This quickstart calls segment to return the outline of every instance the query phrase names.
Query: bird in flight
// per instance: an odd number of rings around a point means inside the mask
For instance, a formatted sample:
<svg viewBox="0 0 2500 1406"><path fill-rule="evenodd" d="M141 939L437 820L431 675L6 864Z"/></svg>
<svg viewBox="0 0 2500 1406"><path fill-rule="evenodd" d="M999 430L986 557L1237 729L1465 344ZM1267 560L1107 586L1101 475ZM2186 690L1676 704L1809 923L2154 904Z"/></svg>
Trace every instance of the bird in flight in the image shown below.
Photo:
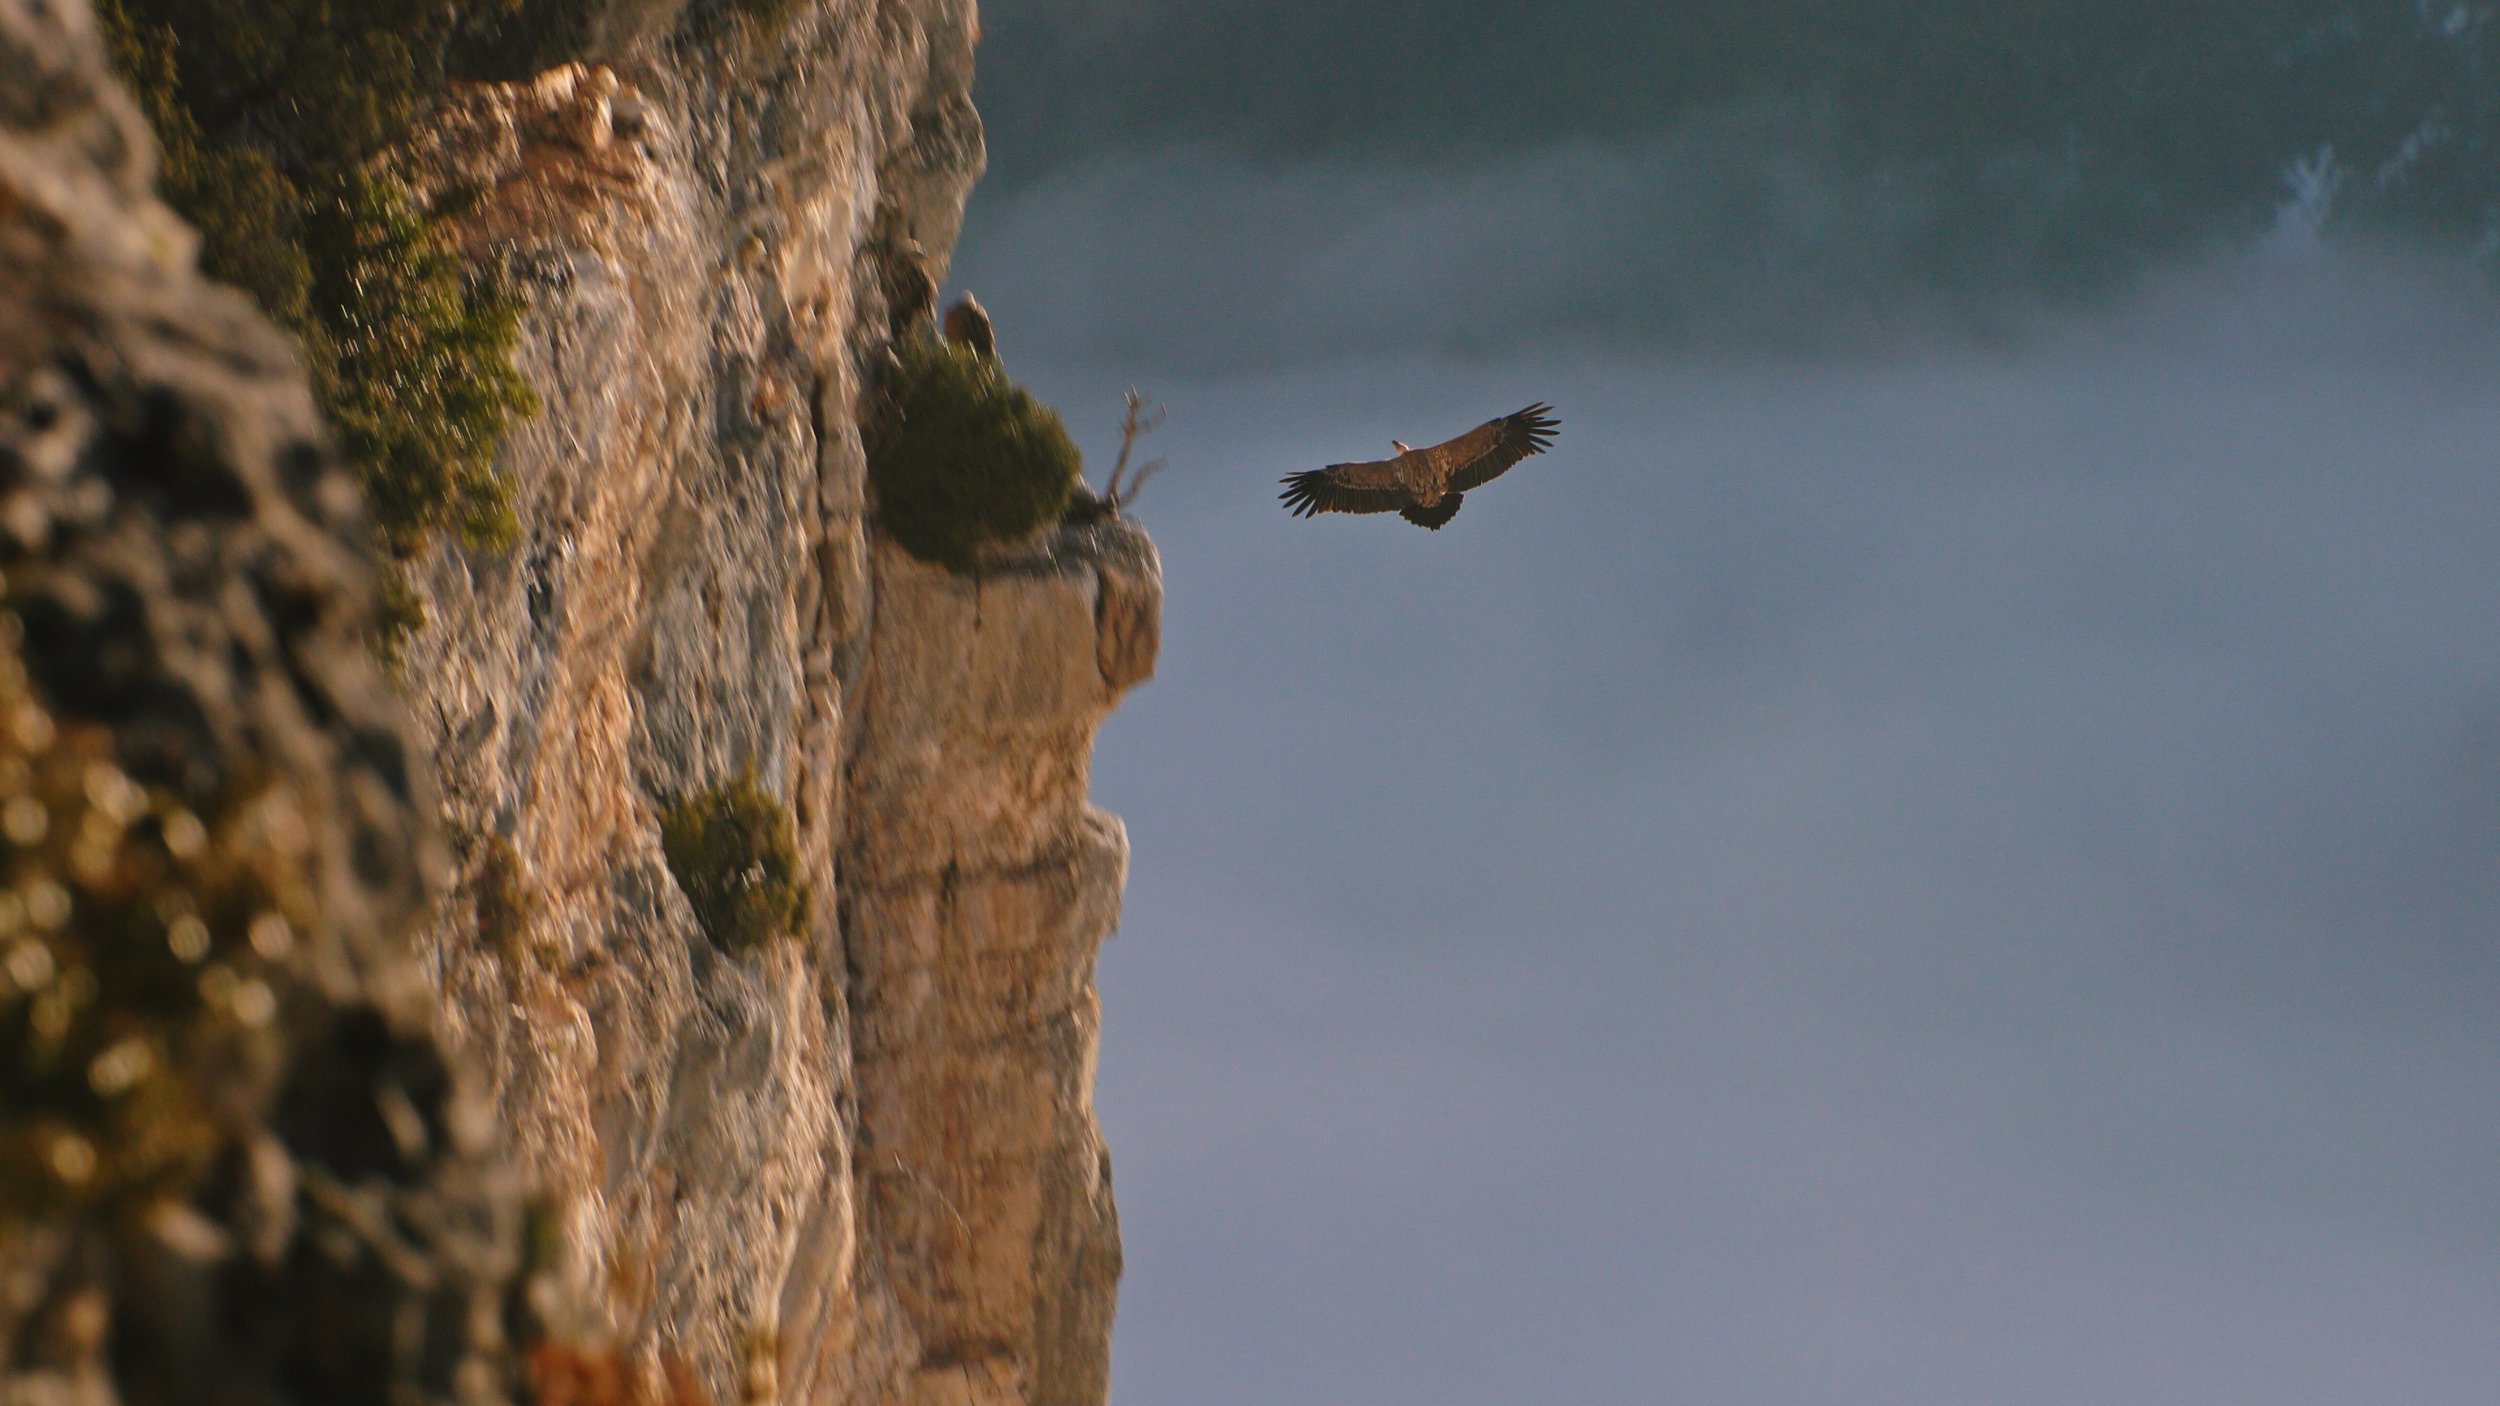
<svg viewBox="0 0 2500 1406"><path fill-rule="evenodd" d="M1436 531L1457 514L1465 493L1497 477L1525 457L1546 451L1560 426L1549 405L1539 402L1511 415L1492 420L1445 442L1418 449L1394 440L1395 458L1332 465L1287 476L1281 499L1294 517L1310 517L1324 512L1375 513L1395 511L1411 523Z"/></svg>

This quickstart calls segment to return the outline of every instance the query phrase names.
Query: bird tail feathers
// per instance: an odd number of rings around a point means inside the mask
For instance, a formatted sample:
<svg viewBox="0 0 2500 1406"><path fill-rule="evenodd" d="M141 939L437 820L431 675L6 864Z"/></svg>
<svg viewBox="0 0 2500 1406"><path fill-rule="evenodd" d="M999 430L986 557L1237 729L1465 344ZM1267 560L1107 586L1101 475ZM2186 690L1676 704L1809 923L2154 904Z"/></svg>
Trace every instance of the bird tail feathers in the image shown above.
<svg viewBox="0 0 2500 1406"><path fill-rule="evenodd" d="M1445 497L1438 506L1428 508L1420 505L1410 505L1399 509L1400 516L1412 523L1436 531L1456 515L1463 500L1463 493L1452 493Z"/></svg>

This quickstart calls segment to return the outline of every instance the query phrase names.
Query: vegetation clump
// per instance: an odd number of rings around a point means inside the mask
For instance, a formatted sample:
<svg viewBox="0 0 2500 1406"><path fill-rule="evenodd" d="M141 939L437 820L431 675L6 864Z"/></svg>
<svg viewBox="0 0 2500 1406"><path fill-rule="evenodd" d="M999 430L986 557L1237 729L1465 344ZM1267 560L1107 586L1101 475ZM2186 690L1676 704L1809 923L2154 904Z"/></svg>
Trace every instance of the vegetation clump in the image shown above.
<svg viewBox="0 0 2500 1406"><path fill-rule="evenodd" d="M500 550L515 534L508 489L491 468L504 429L536 404L510 362L522 311L516 294L494 272L468 269L447 245L443 221L413 205L382 159L409 134L417 113L457 77L475 76L554 35L579 31L558 21L585 7L572 0L100 0L113 51L159 138L163 195L200 232L203 270L244 289L299 340L325 415L366 488L377 530L394 554L412 555L444 529L474 546Z"/></svg>
<svg viewBox="0 0 2500 1406"><path fill-rule="evenodd" d="M912 554L964 573L972 569L982 546L1019 540L1063 516L1081 480L1081 458L1056 412L1010 381L996 361L964 348L922 337L904 340L880 385L881 401L866 431L868 468L882 528Z"/></svg>
<svg viewBox="0 0 2500 1406"><path fill-rule="evenodd" d="M662 846L669 867L707 936L725 952L742 953L799 929L808 901L792 826L785 810L748 769L729 781L665 804L660 815Z"/></svg>

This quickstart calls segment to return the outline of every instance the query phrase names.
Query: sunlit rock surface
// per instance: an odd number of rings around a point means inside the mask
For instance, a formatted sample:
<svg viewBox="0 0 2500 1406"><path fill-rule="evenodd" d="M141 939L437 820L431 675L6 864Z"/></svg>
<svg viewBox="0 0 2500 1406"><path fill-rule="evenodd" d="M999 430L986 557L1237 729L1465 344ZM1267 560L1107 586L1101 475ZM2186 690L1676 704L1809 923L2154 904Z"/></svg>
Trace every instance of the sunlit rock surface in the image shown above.
<svg viewBox="0 0 2500 1406"><path fill-rule="evenodd" d="M723 7L613 6L593 62L458 97L405 165L427 195L459 194L470 253L509 268L530 302L520 365L545 404L505 449L524 537L507 555L437 549L410 573L431 620L405 647L405 687L437 768L457 887L422 943L453 1042L485 1070L513 1152L559 1206L576 1335L687 1363L712 1394L817 1402L1101 1402L1118 1253L1105 1159L1090 1107L1096 1024L1092 953L1115 923L1126 852L1119 823L1084 804L1093 729L1153 664L1160 575L1144 535L1123 524L1061 530L957 578L879 542L857 427L906 259L940 276L983 152L968 94L976 26L969 3L796 4L780 23L722 19ZM750 770L788 808L811 887L805 933L730 956L702 934L661 853L659 809Z"/></svg>

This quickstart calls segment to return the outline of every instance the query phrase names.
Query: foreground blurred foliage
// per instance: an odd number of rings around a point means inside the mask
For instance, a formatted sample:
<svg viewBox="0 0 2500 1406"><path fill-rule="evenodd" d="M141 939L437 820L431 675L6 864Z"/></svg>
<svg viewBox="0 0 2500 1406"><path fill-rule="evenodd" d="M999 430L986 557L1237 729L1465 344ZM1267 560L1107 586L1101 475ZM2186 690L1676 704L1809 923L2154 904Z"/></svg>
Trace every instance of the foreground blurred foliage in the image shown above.
<svg viewBox="0 0 2500 1406"><path fill-rule="evenodd" d="M1080 485L1081 458L1057 414L1010 380L995 359L954 344L918 337L901 341L878 387L879 403L863 435L880 525L913 555L962 571L971 571L982 546L1016 541L1061 518Z"/></svg>
<svg viewBox="0 0 2500 1406"><path fill-rule="evenodd" d="M414 208L377 158L403 137L422 108L458 77L511 77L553 60L582 34L588 3L570 0L99 0L107 35L162 144L161 186L169 203L201 232L203 269L244 289L299 338L323 410L366 488L379 532L393 553L410 556L445 529L478 548L501 549L516 532L507 488L491 468L505 427L536 405L511 363L521 305L495 271L467 269L449 248L432 212Z"/></svg>
<svg viewBox="0 0 2500 1406"><path fill-rule="evenodd" d="M200 811L118 769L106 729L58 722L30 694L14 616L0 616L0 1106L0 1207L118 1209L185 1188L222 1144L220 1114L265 1091L279 1071L278 998L268 975L315 912L315 899L290 839L305 824L282 785L240 786Z"/></svg>

